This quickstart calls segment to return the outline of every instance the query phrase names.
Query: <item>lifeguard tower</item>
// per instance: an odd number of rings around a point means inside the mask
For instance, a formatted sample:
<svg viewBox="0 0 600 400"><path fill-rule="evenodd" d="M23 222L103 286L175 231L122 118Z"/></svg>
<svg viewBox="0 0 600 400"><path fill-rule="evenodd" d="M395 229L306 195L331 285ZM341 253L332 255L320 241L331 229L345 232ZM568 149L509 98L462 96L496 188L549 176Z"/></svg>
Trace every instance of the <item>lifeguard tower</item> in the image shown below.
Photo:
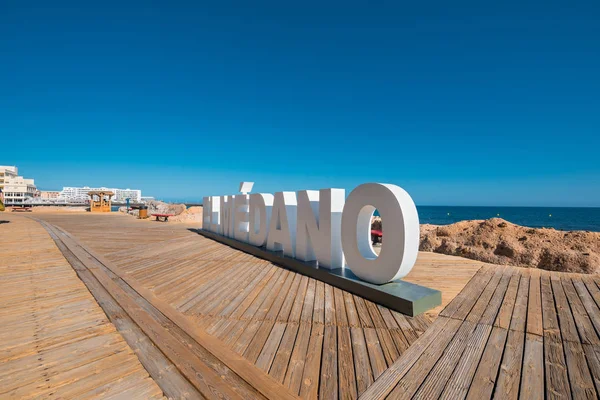
<svg viewBox="0 0 600 400"><path fill-rule="evenodd" d="M90 206L90 212L111 212L111 199L114 194L112 191L105 191L100 190L96 191L91 191L87 193L91 197Z"/></svg>

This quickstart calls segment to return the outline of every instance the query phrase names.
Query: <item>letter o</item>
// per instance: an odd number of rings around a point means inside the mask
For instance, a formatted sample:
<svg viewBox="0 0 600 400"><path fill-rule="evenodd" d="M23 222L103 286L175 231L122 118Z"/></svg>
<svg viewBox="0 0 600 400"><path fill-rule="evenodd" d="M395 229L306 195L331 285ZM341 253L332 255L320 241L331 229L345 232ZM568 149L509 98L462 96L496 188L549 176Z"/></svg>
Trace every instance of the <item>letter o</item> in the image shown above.
<svg viewBox="0 0 600 400"><path fill-rule="evenodd" d="M406 276L415 264L418 253L420 234L419 221L416 207L411 197L406 191L396 185L375 183L367 183L356 187L347 198L342 215L342 245L347 264L354 274L363 280L376 284L383 284ZM376 256L371 243L371 218L376 208L379 212L383 223L382 230L384 234L380 255Z"/></svg>

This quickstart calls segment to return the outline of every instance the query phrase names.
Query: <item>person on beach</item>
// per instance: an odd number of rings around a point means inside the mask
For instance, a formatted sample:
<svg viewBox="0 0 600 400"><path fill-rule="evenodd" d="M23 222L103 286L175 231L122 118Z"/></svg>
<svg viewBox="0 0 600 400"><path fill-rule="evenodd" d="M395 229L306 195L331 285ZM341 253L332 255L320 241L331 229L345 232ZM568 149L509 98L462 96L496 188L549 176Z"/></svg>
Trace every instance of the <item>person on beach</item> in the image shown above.
<svg viewBox="0 0 600 400"><path fill-rule="evenodd" d="M4 195L1 188L0 189L0 212L4 211L5 210L4 199Z"/></svg>

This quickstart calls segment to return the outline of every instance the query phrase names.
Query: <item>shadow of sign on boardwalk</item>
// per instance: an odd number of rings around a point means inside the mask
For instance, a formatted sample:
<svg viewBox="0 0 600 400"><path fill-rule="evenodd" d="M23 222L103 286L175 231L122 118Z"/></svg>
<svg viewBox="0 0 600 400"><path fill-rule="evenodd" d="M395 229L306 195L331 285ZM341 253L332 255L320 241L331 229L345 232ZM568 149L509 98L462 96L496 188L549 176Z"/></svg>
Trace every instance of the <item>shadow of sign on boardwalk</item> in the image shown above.
<svg viewBox="0 0 600 400"><path fill-rule="evenodd" d="M263 247L259 247L201 229L187 229L190 231L226 245L232 248L268 261L292 271L305 275L354 294L412 317L423 313L441 304L442 300L440 291L402 280L397 280L383 284L374 284L361 280L348 268L327 269L318 267L315 263L301 261L297 259L285 256L283 252L271 251Z"/></svg>

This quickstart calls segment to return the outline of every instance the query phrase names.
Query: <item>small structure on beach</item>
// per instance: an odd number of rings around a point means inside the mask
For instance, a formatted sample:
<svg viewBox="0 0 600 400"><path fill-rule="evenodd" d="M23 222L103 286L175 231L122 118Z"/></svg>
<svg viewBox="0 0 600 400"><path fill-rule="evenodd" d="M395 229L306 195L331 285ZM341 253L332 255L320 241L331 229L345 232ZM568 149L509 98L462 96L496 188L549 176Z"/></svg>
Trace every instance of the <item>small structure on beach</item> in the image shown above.
<svg viewBox="0 0 600 400"><path fill-rule="evenodd" d="M90 212L111 212L111 199L114 194L112 191L95 190L97 191L89 191L88 194L91 198L90 205Z"/></svg>

